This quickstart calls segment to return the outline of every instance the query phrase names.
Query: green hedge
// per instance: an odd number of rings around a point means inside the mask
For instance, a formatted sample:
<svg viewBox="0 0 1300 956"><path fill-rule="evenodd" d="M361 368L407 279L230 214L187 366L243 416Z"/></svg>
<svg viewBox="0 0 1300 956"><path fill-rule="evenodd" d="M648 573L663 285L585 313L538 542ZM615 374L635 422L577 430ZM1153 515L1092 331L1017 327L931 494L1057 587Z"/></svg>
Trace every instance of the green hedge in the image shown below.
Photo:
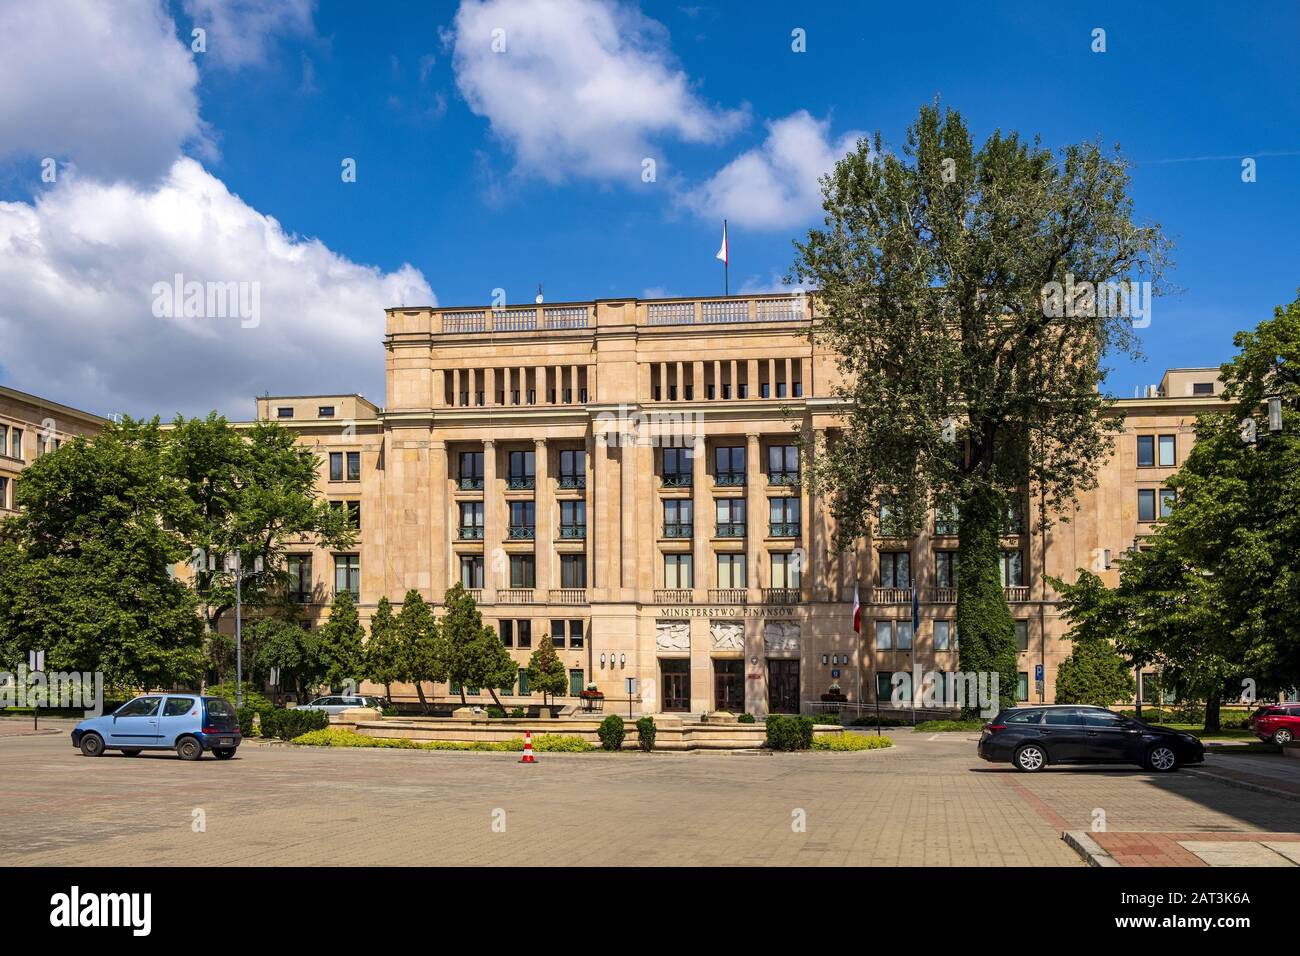
<svg viewBox="0 0 1300 956"><path fill-rule="evenodd" d="M649 752L654 749L657 731L653 718L646 716L636 720L636 728L638 736L638 745L642 751Z"/></svg>
<svg viewBox="0 0 1300 956"><path fill-rule="evenodd" d="M920 733L949 732L965 732L981 730L987 721L979 718L966 720L932 720L920 722L915 726L914 731Z"/></svg>
<svg viewBox="0 0 1300 956"><path fill-rule="evenodd" d="M782 751L807 750L812 746L814 721L811 717L795 715L769 715L766 720L766 745L772 749Z"/></svg>
<svg viewBox="0 0 1300 956"><path fill-rule="evenodd" d="M812 749L820 751L846 752L871 750L888 748L893 746L893 742L889 737L851 733L847 733L840 735L815 737L812 743Z"/></svg>
<svg viewBox="0 0 1300 956"><path fill-rule="evenodd" d="M312 746L343 747L445 751L522 752L524 745L522 738L494 742L484 741L419 741L406 738L376 738L338 727L333 727L305 733L293 739L294 744ZM542 734L533 738L533 749L538 752L589 752L596 748L576 735Z"/></svg>
<svg viewBox="0 0 1300 956"><path fill-rule="evenodd" d="M258 723L264 724L266 715L274 710L274 707L269 705L263 706L256 704L248 704L237 709L237 717L241 735L246 738L258 736L260 732Z"/></svg>
<svg viewBox="0 0 1300 956"><path fill-rule="evenodd" d="M329 726L328 714L323 711L292 708L294 709L274 709L261 714L261 735L265 737L292 740L311 731L323 730Z"/></svg>
<svg viewBox="0 0 1300 956"><path fill-rule="evenodd" d="M621 749L625 735L625 729L623 719L617 715L610 715L604 718L598 728L598 735L605 750L616 751Z"/></svg>
<svg viewBox="0 0 1300 956"><path fill-rule="evenodd" d="M745 712L738 715L737 723L752 724L756 722L754 715L748 712Z"/></svg>

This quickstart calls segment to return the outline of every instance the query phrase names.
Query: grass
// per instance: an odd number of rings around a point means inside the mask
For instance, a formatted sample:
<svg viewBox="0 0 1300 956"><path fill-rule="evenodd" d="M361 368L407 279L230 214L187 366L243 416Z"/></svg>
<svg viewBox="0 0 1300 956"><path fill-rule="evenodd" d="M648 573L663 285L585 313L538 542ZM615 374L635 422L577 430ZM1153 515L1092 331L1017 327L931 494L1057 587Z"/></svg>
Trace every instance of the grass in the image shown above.
<svg viewBox="0 0 1300 956"><path fill-rule="evenodd" d="M414 740L407 738L377 738L338 728L330 728L309 732L293 739L292 743L307 746L384 748L393 749L445 751L522 752L524 748L523 738L518 738L502 741L460 741ZM533 749L537 752L589 752L599 748L574 735L540 734L533 738Z"/></svg>
<svg viewBox="0 0 1300 956"><path fill-rule="evenodd" d="M893 742L889 737L851 733L847 733L842 735L814 737L811 749L817 751L847 752L856 751L864 751L889 748L893 746Z"/></svg>
<svg viewBox="0 0 1300 956"><path fill-rule="evenodd" d="M949 732L967 732L980 730L987 721L980 719L970 719L968 720L936 720L924 721L915 725L914 731L920 733Z"/></svg>

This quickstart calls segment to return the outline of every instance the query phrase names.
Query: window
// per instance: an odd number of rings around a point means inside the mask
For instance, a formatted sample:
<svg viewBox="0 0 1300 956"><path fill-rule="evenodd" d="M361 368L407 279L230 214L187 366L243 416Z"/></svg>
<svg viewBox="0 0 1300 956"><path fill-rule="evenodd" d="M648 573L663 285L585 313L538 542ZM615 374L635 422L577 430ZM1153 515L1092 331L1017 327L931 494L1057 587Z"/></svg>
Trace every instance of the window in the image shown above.
<svg viewBox="0 0 1300 956"><path fill-rule="evenodd" d="M460 538L470 540L481 540L483 536L484 520L484 503L480 500L470 502L460 502L458 506Z"/></svg>
<svg viewBox="0 0 1300 956"><path fill-rule="evenodd" d="M318 406L318 418L331 418L335 417L335 407L331 405Z"/></svg>
<svg viewBox="0 0 1300 956"><path fill-rule="evenodd" d="M690 448L665 448L662 452L662 478L664 486L673 487L684 487L691 486L693 482L693 454Z"/></svg>
<svg viewBox="0 0 1300 956"><path fill-rule="evenodd" d="M498 630L500 634L502 642L505 647L510 648L514 646L514 634L513 621L506 619L498 621Z"/></svg>
<svg viewBox="0 0 1300 956"><path fill-rule="evenodd" d="M1127 719L1120 714L1098 709L1083 711L1083 722L1085 726L1099 728L1118 729L1125 725Z"/></svg>
<svg viewBox="0 0 1300 956"><path fill-rule="evenodd" d="M474 490L483 488L483 478L484 456L482 452L460 452L459 457L459 489L464 490Z"/></svg>
<svg viewBox="0 0 1300 956"><path fill-rule="evenodd" d="M1019 620L1014 622L1018 650L1024 652L1029 650L1029 632L1028 621Z"/></svg>
<svg viewBox="0 0 1300 956"><path fill-rule="evenodd" d="M551 620L551 634L552 642L556 648L561 649L565 648L566 630L566 622L562 620Z"/></svg>
<svg viewBox="0 0 1300 956"><path fill-rule="evenodd" d="M465 555L460 557L460 578L462 586L468 589L482 589L484 585L484 560L482 555Z"/></svg>
<svg viewBox="0 0 1300 956"><path fill-rule="evenodd" d="M1004 535L1019 535L1024 533L1026 527L1024 501L1017 498L1008 504L1002 531Z"/></svg>
<svg viewBox="0 0 1300 956"><path fill-rule="evenodd" d="M715 500L716 522L716 533L718 537L745 537L745 500L741 498L724 498Z"/></svg>
<svg viewBox="0 0 1300 956"><path fill-rule="evenodd" d="M586 588L586 556L582 554L562 554L560 558L561 588L570 589Z"/></svg>
<svg viewBox="0 0 1300 956"><path fill-rule="evenodd" d="M1139 435L1136 440L1137 442L1137 467L1153 467L1155 464L1155 436L1151 435Z"/></svg>
<svg viewBox="0 0 1300 956"><path fill-rule="evenodd" d="M585 628L583 619L574 619L569 621L569 645L571 649L579 649L584 646Z"/></svg>
<svg viewBox="0 0 1300 956"><path fill-rule="evenodd" d="M880 552L879 586L883 588L911 588L910 552Z"/></svg>
<svg viewBox="0 0 1300 956"><path fill-rule="evenodd" d="M1025 671L1018 672L1017 683L1017 701L1027 701L1029 698L1029 691L1028 686L1029 674ZM1051 723L1051 713L1049 713L1049 723Z"/></svg>
<svg viewBox="0 0 1300 956"><path fill-rule="evenodd" d="M787 384L783 381L778 381L776 384L776 398L783 398L787 397Z"/></svg>
<svg viewBox="0 0 1300 956"><path fill-rule="evenodd" d="M693 587L693 567L691 554L665 554L664 559L665 567L664 588L669 589L688 589Z"/></svg>
<svg viewBox="0 0 1300 956"><path fill-rule="evenodd" d="M934 651L950 651L951 622L944 620L936 620L933 625L934 647Z"/></svg>
<svg viewBox="0 0 1300 956"><path fill-rule="evenodd" d="M580 539L585 538L586 523L585 518L585 501L560 501L560 539Z"/></svg>
<svg viewBox="0 0 1300 956"><path fill-rule="evenodd" d="M509 561L510 583L510 588L535 588L535 559L533 554L512 554Z"/></svg>
<svg viewBox="0 0 1300 956"><path fill-rule="evenodd" d="M1176 463L1176 435L1159 435L1158 440L1158 447L1157 464L1162 467L1174 467Z"/></svg>
<svg viewBox="0 0 1300 956"><path fill-rule="evenodd" d="M9 426L0 424L0 455L7 455L9 446L8 441Z"/></svg>
<svg viewBox="0 0 1300 956"><path fill-rule="evenodd" d="M289 600L295 603L309 603L312 598L312 567L310 554L287 555L286 561L289 580L288 591Z"/></svg>
<svg viewBox="0 0 1300 956"><path fill-rule="evenodd" d="M1173 509L1176 499L1176 493L1173 489L1165 488L1161 488L1158 492L1159 511L1158 513L1161 520L1169 517Z"/></svg>
<svg viewBox="0 0 1300 956"><path fill-rule="evenodd" d="M360 452L347 452L347 481L359 481L361 476L360 457Z"/></svg>
<svg viewBox="0 0 1300 956"><path fill-rule="evenodd" d="M1214 382L1198 382L1192 384L1192 394L1195 396L1214 395Z"/></svg>
<svg viewBox="0 0 1300 956"><path fill-rule="evenodd" d="M329 481L343 481L343 452L329 452L330 477Z"/></svg>
<svg viewBox="0 0 1300 956"><path fill-rule="evenodd" d="M531 692L528 683L527 672L525 668L518 669L518 694L521 696L530 696Z"/></svg>
<svg viewBox="0 0 1300 956"><path fill-rule="evenodd" d="M8 508L8 491L9 479L6 477L0 477L0 509Z"/></svg>
<svg viewBox="0 0 1300 956"><path fill-rule="evenodd" d="M1026 711L1009 715L1006 719L1006 723L1027 724L1032 724L1036 725L1041 722L1043 715L1043 711L1034 710L1036 711ZM1027 681L1027 671L1025 675Z"/></svg>
<svg viewBox="0 0 1300 956"><path fill-rule="evenodd" d="M535 485L535 451L510 451L509 456L508 488L514 490L521 490L532 489Z"/></svg>
<svg viewBox="0 0 1300 956"><path fill-rule="evenodd" d="M890 700L892 696L892 675L887 672L878 672L876 676L876 698L878 702L882 702Z"/></svg>
<svg viewBox="0 0 1300 956"><path fill-rule="evenodd" d="M47 441L45 436L38 433L37 437L36 452L36 457L38 458L43 456L46 452L46 447Z"/></svg>
<svg viewBox="0 0 1300 956"><path fill-rule="evenodd" d="M771 587L776 588L782 588L797 589L801 587L801 563L794 552L774 552L771 556Z"/></svg>
<svg viewBox="0 0 1300 956"><path fill-rule="evenodd" d="M11 429L11 457L21 460L23 459L23 430L15 427Z"/></svg>
<svg viewBox="0 0 1300 956"><path fill-rule="evenodd" d="M795 380L792 384L792 396L798 398L803 396L801 381Z"/></svg>
<svg viewBox="0 0 1300 956"><path fill-rule="evenodd" d="M350 592L354 599L359 598L359 555L355 554L334 555L335 573L335 586L336 594L346 590Z"/></svg>
<svg viewBox="0 0 1300 956"><path fill-rule="evenodd" d="M294 418L294 409L290 406L279 406L276 411L277 415L277 418L284 419Z"/></svg>
<svg viewBox="0 0 1300 956"><path fill-rule="evenodd" d="M719 554L717 558L717 586L721 589L738 589L747 587L747 583L744 554Z"/></svg>
<svg viewBox="0 0 1300 956"><path fill-rule="evenodd" d="M585 487L586 454L584 450L561 450L560 458L559 487L567 489L573 488L580 489Z"/></svg>
<svg viewBox="0 0 1300 956"><path fill-rule="evenodd" d="M1008 550L1002 552L1000 558L1000 568L1003 587L1018 587L1024 585L1023 561L1023 553L1018 550Z"/></svg>
<svg viewBox="0 0 1300 956"><path fill-rule="evenodd" d="M745 448L740 446L715 447L715 484L721 486L743 486L745 482L746 463L745 456Z"/></svg>
<svg viewBox="0 0 1300 956"><path fill-rule="evenodd" d="M768 447L768 474L769 484L797 484L799 480L799 457L797 445L773 445Z"/></svg>
<svg viewBox="0 0 1300 956"><path fill-rule="evenodd" d="M693 502L689 499L667 499L663 501L664 519L664 537L674 538L691 537L693 532Z"/></svg>
<svg viewBox="0 0 1300 956"><path fill-rule="evenodd" d="M116 717L145 717L154 716L157 712L162 698L157 696L132 699L115 712Z"/></svg>
<svg viewBox="0 0 1300 956"><path fill-rule="evenodd" d="M877 621L875 626L876 640L876 650L892 650L893 622L889 621Z"/></svg>
<svg viewBox="0 0 1300 956"><path fill-rule="evenodd" d="M525 619L514 621L517 643L517 647L521 649L528 649L532 647L531 636L531 620Z"/></svg>
<svg viewBox="0 0 1300 956"><path fill-rule="evenodd" d="M953 551L935 551L936 586L943 588L957 588L957 552Z"/></svg>
<svg viewBox="0 0 1300 956"><path fill-rule="evenodd" d="M800 499L796 497L769 498L770 535L774 537L798 537L800 530Z"/></svg>
<svg viewBox="0 0 1300 956"><path fill-rule="evenodd" d="M584 680L584 671L580 669L569 669L569 695L577 698L585 687Z"/></svg>
<svg viewBox="0 0 1300 956"><path fill-rule="evenodd" d="M1156 489L1138 489L1138 522L1152 522L1156 520Z"/></svg>
<svg viewBox="0 0 1300 956"><path fill-rule="evenodd" d="M186 715L196 703L195 698L172 697L168 697L164 705L162 716L167 717L177 717Z"/></svg>
<svg viewBox="0 0 1300 956"><path fill-rule="evenodd" d="M905 537L907 533L907 528L893 502L889 500L882 500L879 507L878 519L881 537Z"/></svg>
<svg viewBox="0 0 1300 956"><path fill-rule="evenodd" d="M346 506L349 525L353 530L361 530L361 502L356 500L346 502Z"/></svg>
<svg viewBox="0 0 1300 956"><path fill-rule="evenodd" d="M896 645L899 650L910 650L913 645L913 634L911 621L894 621L895 631L895 641Z"/></svg>
<svg viewBox="0 0 1300 956"><path fill-rule="evenodd" d="M935 509L935 536L955 536L959 533L958 510L956 504Z"/></svg>
<svg viewBox="0 0 1300 956"><path fill-rule="evenodd" d="M535 535L535 502L531 500L509 502L509 534L511 538L526 539L532 539Z"/></svg>

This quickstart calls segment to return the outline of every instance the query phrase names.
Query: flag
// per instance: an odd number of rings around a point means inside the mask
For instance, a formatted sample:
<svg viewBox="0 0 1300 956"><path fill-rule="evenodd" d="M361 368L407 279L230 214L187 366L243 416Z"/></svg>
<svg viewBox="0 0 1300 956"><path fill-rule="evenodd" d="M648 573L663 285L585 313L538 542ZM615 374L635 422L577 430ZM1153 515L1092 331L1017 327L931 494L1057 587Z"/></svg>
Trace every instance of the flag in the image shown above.
<svg viewBox="0 0 1300 956"><path fill-rule="evenodd" d="M853 614L852 618L854 632L861 633L861 606L860 606L858 585L856 581L855 582L853 597Z"/></svg>
<svg viewBox="0 0 1300 956"><path fill-rule="evenodd" d="M721 246L715 257L717 259L723 261L725 265L729 265L727 230L726 222L724 219L724 226Z"/></svg>

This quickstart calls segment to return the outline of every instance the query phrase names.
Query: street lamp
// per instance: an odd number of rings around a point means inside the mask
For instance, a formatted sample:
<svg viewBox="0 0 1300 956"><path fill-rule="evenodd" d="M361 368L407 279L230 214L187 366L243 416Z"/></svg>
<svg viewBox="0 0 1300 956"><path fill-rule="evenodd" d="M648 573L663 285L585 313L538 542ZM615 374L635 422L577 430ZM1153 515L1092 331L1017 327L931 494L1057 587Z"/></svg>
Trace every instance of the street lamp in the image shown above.
<svg viewBox="0 0 1300 956"><path fill-rule="evenodd" d="M1268 396L1267 402L1268 406L1268 428L1270 433L1276 434L1281 432L1283 427L1282 420L1282 400L1280 395Z"/></svg>
<svg viewBox="0 0 1300 956"><path fill-rule="evenodd" d="M242 565L240 548L236 548L233 560L227 555L227 570L235 573L236 588L236 708L242 707L242 581L246 574L250 576L263 573L263 560L260 555L255 557L253 571L245 572Z"/></svg>

